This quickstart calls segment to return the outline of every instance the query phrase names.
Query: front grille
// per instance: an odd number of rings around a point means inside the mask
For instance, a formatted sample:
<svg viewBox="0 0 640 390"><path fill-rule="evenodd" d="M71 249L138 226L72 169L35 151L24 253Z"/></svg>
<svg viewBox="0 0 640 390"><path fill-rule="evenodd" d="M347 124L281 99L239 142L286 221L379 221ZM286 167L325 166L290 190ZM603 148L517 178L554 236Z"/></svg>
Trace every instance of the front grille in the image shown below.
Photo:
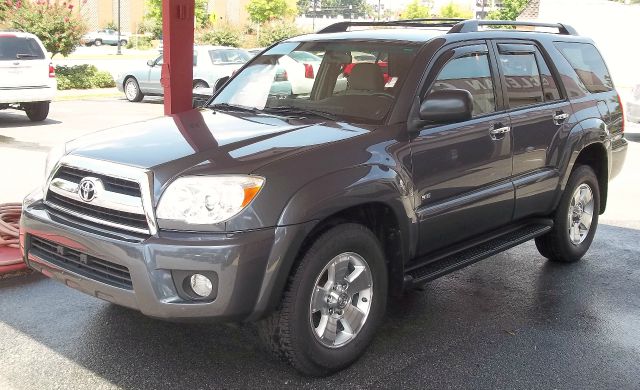
<svg viewBox="0 0 640 390"><path fill-rule="evenodd" d="M101 221L109 222L120 225L142 230L148 230L148 225L145 215L131 213L100 207L84 202L79 202L73 199L62 196L50 190L47 196L47 203L81 215L91 217Z"/></svg>
<svg viewBox="0 0 640 390"><path fill-rule="evenodd" d="M77 274L112 286L130 290L133 290L131 278L129 271L126 267L101 259L95 257L39 237L34 236L30 236L30 241L28 253L33 255L45 261Z"/></svg>
<svg viewBox="0 0 640 390"><path fill-rule="evenodd" d="M78 184L83 178L88 176L95 177L101 180L106 190L112 192L133 196L140 198L141 194L138 182L113 177L86 171L67 166L61 166L55 174L54 178L60 178Z"/></svg>

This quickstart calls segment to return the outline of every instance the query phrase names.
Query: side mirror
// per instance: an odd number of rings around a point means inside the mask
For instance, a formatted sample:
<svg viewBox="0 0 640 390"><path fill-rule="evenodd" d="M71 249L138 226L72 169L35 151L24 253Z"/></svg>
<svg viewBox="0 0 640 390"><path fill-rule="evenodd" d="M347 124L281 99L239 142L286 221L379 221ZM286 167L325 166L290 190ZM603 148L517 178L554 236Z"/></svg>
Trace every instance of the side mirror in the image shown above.
<svg viewBox="0 0 640 390"><path fill-rule="evenodd" d="M420 105L419 115L420 119L426 121L434 123L452 123L465 121L472 118L473 104L473 100L469 91L460 89L448 89L431 92L427 97Z"/></svg>
<svg viewBox="0 0 640 390"><path fill-rule="evenodd" d="M154 62L156 61L151 59L147 61L147 65L151 67L154 67L156 62Z"/></svg>
<svg viewBox="0 0 640 390"><path fill-rule="evenodd" d="M215 92L219 90L230 78L231 77L227 76L217 79L214 85L213 92Z"/></svg>

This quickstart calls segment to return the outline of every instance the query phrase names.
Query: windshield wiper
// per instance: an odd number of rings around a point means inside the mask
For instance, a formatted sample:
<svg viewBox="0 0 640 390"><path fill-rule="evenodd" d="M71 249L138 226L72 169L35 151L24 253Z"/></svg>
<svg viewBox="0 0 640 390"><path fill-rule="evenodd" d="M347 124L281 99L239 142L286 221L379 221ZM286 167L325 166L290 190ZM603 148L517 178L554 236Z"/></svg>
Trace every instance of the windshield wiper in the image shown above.
<svg viewBox="0 0 640 390"><path fill-rule="evenodd" d="M16 56L17 59L28 58L37 58L38 56L39 55L29 54L22 54L20 53L16 54Z"/></svg>
<svg viewBox="0 0 640 390"><path fill-rule="evenodd" d="M304 115L310 115L319 117L333 121L337 120L336 116L330 113L318 110L303 108L287 106L276 106L274 107L266 107L262 110L265 112L279 114Z"/></svg>
<svg viewBox="0 0 640 390"><path fill-rule="evenodd" d="M259 113L259 110L253 108L236 105L225 103L218 103L210 105L208 107L214 110L227 111L248 112L253 113Z"/></svg>

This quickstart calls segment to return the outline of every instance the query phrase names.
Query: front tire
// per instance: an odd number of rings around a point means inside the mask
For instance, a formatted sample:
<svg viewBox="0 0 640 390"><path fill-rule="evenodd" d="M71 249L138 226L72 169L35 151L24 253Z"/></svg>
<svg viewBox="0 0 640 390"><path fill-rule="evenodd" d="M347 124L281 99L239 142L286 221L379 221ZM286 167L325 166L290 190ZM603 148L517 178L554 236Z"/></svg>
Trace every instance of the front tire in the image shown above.
<svg viewBox="0 0 640 390"><path fill-rule="evenodd" d="M125 80L123 88L125 93L125 97L131 102L139 102L144 98L144 94L141 91L139 85L137 81L134 77L130 77Z"/></svg>
<svg viewBox="0 0 640 390"><path fill-rule="evenodd" d="M43 121L47 118L49 111L50 106L50 102L46 101L47 102L43 102L25 103L23 105L24 109L28 117L31 121L38 122Z"/></svg>
<svg viewBox="0 0 640 390"><path fill-rule="evenodd" d="M314 376L325 376L347 367L360 357L370 343L383 318L386 307L388 283L386 265L380 244L372 232L362 225L349 223L332 228L317 238L293 270L279 309L268 318L259 323L259 333L269 349L304 374Z"/></svg>
<svg viewBox="0 0 640 390"><path fill-rule="evenodd" d="M554 216L554 226L549 232L535 239L536 245L540 254L552 261L559 262L575 262L581 259L589 248L592 242L597 228L600 206L600 193L598 181L594 172L589 166L581 165L575 168L571 175Z"/></svg>
<svg viewBox="0 0 640 390"><path fill-rule="evenodd" d="M102 41L101 39L97 39L93 42L94 46L101 46L103 42Z"/></svg>

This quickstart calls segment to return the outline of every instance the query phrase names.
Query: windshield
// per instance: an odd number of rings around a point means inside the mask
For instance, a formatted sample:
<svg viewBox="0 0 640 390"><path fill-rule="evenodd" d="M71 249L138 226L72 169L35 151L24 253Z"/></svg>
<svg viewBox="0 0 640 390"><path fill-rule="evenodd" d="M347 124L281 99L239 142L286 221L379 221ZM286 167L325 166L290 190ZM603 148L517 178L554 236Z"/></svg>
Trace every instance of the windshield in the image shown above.
<svg viewBox="0 0 640 390"><path fill-rule="evenodd" d="M335 118L364 123L381 123L393 105L409 68L419 48L418 44L402 42L370 41L365 42L351 41L316 42L282 42L255 59L230 82L213 100L212 106L223 107L238 106L255 110L303 115L303 113L329 114Z"/></svg>

